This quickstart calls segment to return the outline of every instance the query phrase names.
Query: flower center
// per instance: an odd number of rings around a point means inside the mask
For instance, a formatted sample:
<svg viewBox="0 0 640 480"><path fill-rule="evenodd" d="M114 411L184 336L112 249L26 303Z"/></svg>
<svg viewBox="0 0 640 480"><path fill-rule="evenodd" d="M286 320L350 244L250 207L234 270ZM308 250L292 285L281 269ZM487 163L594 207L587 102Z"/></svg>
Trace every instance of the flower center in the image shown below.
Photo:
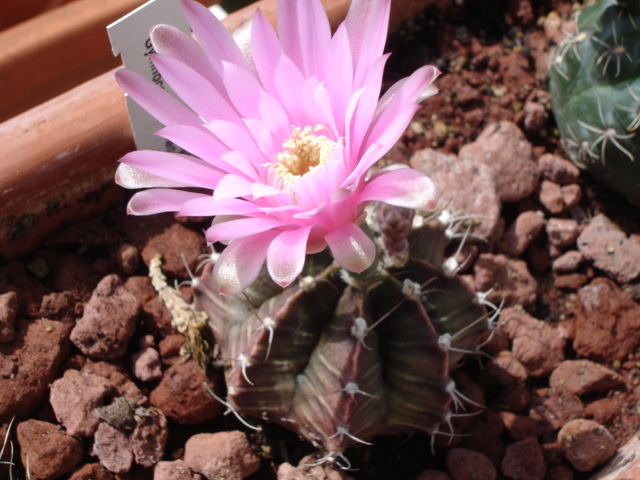
<svg viewBox="0 0 640 480"><path fill-rule="evenodd" d="M325 128L322 124L314 127L306 126L302 129L297 126L293 126L291 136L283 145L283 150L276 155L277 163L272 164L277 177L282 181L285 187L292 185L297 179L313 171L321 166L326 165L336 145L337 144L323 135L318 135L317 132Z"/></svg>

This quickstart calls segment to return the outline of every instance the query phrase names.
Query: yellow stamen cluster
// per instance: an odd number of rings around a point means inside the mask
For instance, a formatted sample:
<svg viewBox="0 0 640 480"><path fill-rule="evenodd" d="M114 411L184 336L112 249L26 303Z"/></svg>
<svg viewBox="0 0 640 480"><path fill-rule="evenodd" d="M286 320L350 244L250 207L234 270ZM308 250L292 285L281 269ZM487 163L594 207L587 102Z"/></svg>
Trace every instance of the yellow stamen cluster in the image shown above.
<svg viewBox="0 0 640 480"><path fill-rule="evenodd" d="M325 128L322 124L315 127L306 126L302 129L297 126L292 126L292 133L290 137L283 145L283 151L276 155L277 163L271 164L279 180L282 181L284 187L290 186L299 178L313 171L323 165L326 165L335 147L336 143L329 139L323 135L317 135L317 132Z"/></svg>

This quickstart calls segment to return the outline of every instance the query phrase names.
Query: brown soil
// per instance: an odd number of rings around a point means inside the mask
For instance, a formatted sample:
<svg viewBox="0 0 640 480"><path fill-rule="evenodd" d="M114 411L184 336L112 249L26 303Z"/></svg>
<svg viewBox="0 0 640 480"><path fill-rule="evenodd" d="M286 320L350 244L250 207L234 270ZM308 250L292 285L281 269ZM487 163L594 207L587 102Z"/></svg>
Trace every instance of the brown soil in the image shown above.
<svg viewBox="0 0 640 480"><path fill-rule="evenodd" d="M621 281L615 270L588 258L568 272L552 268L552 262L565 253L577 251L577 239L554 241L549 230L550 219L572 220L582 235L594 216L603 214L614 222L637 244L640 230L638 210L582 174L576 182L583 197L577 205L554 212L539 188L525 198L502 204L501 215L504 233L470 249L478 260L464 271L478 283L480 268L497 269L498 261L520 260L537 285L530 302L517 301L519 284L504 286L516 299L505 305L503 334L486 347L495 360L466 361L456 378L465 395L483 399L487 406L451 436L421 434L376 438L373 446L356 446L345 453L355 470L344 473L355 479L417 479L427 468L449 473L454 478L472 478L456 471L456 464L471 462L489 478L588 478L595 470L579 471L563 452L571 450L557 434L570 419L589 419L606 428L616 446L622 446L640 427L637 413L640 378L639 280ZM100 386L90 394L98 406L123 395L135 407L157 406L168 419L168 439L162 460L182 459L185 443L196 434L239 430L246 431L253 452L261 459L259 470L248 479L274 479L281 463L296 464L315 449L283 428L266 424L259 434L244 428L232 415L223 416L217 403L197 391L205 381L218 390L222 383L216 372L207 377L178 354L182 339L171 326L169 312L160 304L147 279L148 263L156 252L163 253L165 275L180 282L189 278L181 255L194 270L206 248L202 232L208 222L203 219L174 219L170 214L146 218L126 217L123 204L98 217L64 228L45 239L40 248L20 260L0 265L0 345L0 412L0 433L4 437L8 421L16 415L10 438L25 451L43 451L25 432L51 429L33 420L58 425L48 385L63 377L64 371L81 370ZM552 41L542 22L552 9L568 20L572 8L570 1L556 0L467 1L464 8L444 14L432 8L415 17L388 41L393 54L387 68L389 85L424 64L435 64L444 72L437 82L440 94L427 100L401 141L388 156L393 160L408 163L414 152L427 148L456 155L462 146L475 141L486 126L499 121L515 122L533 148L534 160L549 152L565 158L559 146L545 83L546 56ZM69 338L69 330L88 308L101 312L91 294L98 288L119 296L121 327L135 317L139 321L118 334L128 346L124 356L109 353L89 331L82 340L102 355L88 359ZM85 452L72 478L107 478L154 478L149 459L112 475L96 466L92 435L78 435L65 443L81 441ZM519 240L511 227L523 213L541 211L544 219L523 249L513 245ZM577 374L570 363L556 368L564 360L588 359L594 386L571 388L569 380ZM594 313L585 305L602 289L606 289L607 309ZM69 470L53 466L40 478L69 478ZM14 454L14 478L26 478L19 451ZM109 276L107 287L101 280L115 272L123 282ZM531 353L535 342L539 342L543 353ZM421 478L449 478L426 472ZM532 340L524 345L521 340L524 330ZM185 285L181 292L190 301L189 288ZM13 325L2 325L15 312ZM137 303L127 297L127 290L137 296ZM605 372L596 371L595 364L607 367ZM101 416L100 424L114 426ZM640 261L629 257L626 264Z"/></svg>

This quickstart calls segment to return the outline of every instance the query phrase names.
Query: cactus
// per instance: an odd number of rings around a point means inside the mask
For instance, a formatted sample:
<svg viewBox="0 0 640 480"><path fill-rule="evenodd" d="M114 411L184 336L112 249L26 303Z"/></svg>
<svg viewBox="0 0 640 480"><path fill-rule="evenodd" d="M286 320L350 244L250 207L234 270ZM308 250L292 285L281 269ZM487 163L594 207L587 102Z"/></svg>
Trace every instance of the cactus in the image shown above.
<svg viewBox="0 0 640 480"><path fill-rule="evenodd" d="M373 267L359 275L349 276L335 264L328 264L320 254L309 257L301 281L283 290L274 284L265 272L240 296L220 296L211 285L211 264L206 265L201 276L192 282L196 305L207 313L214 336L219 346L219 362L224 365L227 391L226 405L235 415L253 417L278 424L297 432L327 454L322 459L349 465L342 452L355 443L366 443L376 435L418 431L434 434L442 423L449 422L452 412L462 399L449 375L466 352L478 352L478 344L492 325L485 308L484 297L475 294L445 259L445 249L457 233L461 220L444 212L437 218L415 229L413 211L385 205L367 217L377 219L369 226L380 248L380 255Z"/></svg>
<svg viewBox="0 0 640 480"><path fill-rule="evenodd" d="M571 160L577 165L587 171L603 184L625 196L632 203L640 205L640 137L637 132L640 125L640 6L637 1L598 0L577 14L575 31L553 49L550 58L550 89L554 113L564 146Z"/></svg>

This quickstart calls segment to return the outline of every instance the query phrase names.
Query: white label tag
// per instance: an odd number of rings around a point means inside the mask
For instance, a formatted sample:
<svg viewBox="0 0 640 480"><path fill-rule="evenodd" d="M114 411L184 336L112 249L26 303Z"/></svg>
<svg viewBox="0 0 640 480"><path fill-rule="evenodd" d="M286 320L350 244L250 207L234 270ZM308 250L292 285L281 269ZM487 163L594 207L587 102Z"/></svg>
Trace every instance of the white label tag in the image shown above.
<svg viewBox="0 0 640 480"><path fill-rule="evenodd" d="M149 32L152 27L161 23L171 25L188 34L190 33L190 28L185 18L178 0L151 0L107 27L108 34L110 39L114 56L121 55L125 68L137 72L175 96L176 94L162 77L151 60L150 54L155 53L149 37ZM176 147L170 142L153 134L164 126L139 106L130 98L126 95L126 102L135 141L137 149L144 149L174 151Z"/></svg>

